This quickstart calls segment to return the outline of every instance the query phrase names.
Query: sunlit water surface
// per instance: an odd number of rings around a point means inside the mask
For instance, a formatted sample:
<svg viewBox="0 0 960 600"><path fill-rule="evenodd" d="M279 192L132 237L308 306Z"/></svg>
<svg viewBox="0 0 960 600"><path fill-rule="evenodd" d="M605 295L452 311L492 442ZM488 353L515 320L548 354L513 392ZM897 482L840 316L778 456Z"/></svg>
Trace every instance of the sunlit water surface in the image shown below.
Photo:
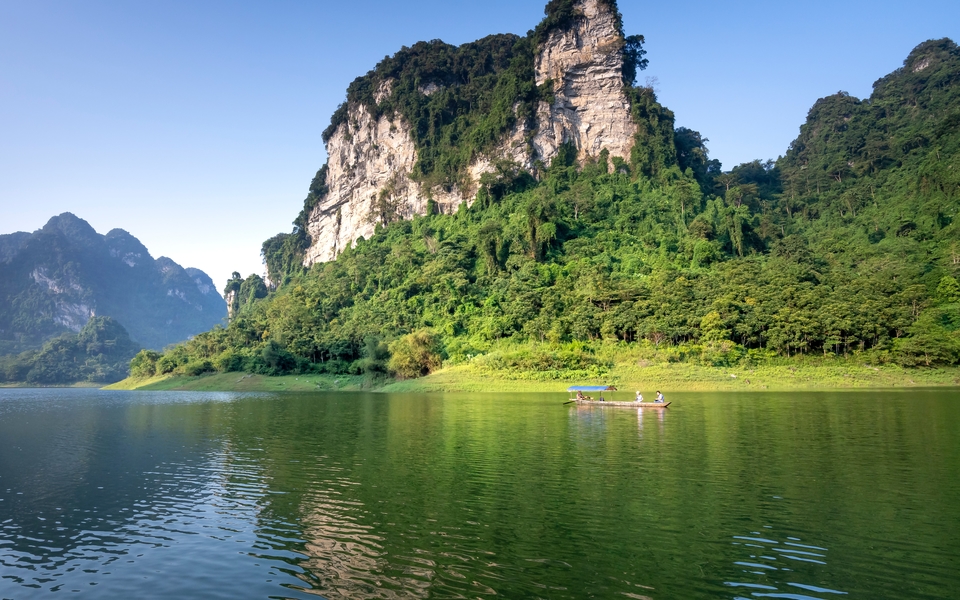
<svg viewBox="0 0 960 600"><path fill-rule="evenodd" d="M59 594L97 598L203 597L208 598L628 598L960 598L960 391L731 394L672 394L667 412L563 406L564 395L440 395L131 393L88 390L0 390L0 597L21 599Z"/></svg>

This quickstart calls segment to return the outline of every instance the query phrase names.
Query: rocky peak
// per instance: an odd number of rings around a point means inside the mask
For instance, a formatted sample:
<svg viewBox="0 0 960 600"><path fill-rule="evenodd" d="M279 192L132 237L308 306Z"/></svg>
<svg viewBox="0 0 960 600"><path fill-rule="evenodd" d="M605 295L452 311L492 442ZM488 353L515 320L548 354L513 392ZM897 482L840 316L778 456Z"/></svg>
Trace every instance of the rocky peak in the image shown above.
<svg viewBox="0 0 960 600"><path fill-rule="evenodd" d="M185 271L189 277L191 277L199 290L204 296L216 293L216 287L212 279L204 272L195 268L186 268Z"/></svg>
<svg viewBox="0 0 960 600"><path fill-rule="evenodd" d="M71 213L67 212L51 218L40 231L45 234L53 235L64 238L70 242L80 245L89 246L94 246L101 243L102 238L87 221L76 216Z"/></svg>
<svg viewBox="0 0 960 600"><path fill-rule="evenodd" d="M105 238L109 252L111 256L118 259L131 268L141 264L151 264L153 259L146 248L139 240L124 230L120 229L114 229L107 233Z"/></svg>
<svg viewBox="0 0 960 600"><path fill-rule="evenodd" d="M929 88L940 89L955 86L957 82L956 74L960 61L960 47L949 38L924 41L914 48L904 61L903 66L875 82L871 98L875 100L885 97L902 97L905 91L910 98L909 102L914 103L918 101L917 94L924 96ZM902 89L905 85L909 90Z"/></svg>
<svg viewBox="0 0 960 600"><path fill-rule="evenodd" d="M109 316L124 324L135 338L149 348L160 348L209 329L220 322L227 309L208 276L199 270L186 270L168 258L153 259L149 251L136 237L119 228L101 236L84 220L67 212L51 219L43 228L31 234L0 235L0 278L8 301L0 303L0 346L15 341L17 349L38 346L45 340L66 330L78 331L95 315Z"/></svg>
<svg viewBox="0 0 960 600"><path fill-rule="evenodd" d="M542 102L538 111L538 129L532 141L536 155L546 162L555 155L561 144L572 143L578 150L581 160L598 156L604 148L613 156L629 159L636 129L630 114L630 104L623 90L624 39L615 5L603 0L579 0L573 7L574 15L567 27L553 29L539 48L536 57L536 82L538 86L551 85L555 101L551 104Z"/></svg>

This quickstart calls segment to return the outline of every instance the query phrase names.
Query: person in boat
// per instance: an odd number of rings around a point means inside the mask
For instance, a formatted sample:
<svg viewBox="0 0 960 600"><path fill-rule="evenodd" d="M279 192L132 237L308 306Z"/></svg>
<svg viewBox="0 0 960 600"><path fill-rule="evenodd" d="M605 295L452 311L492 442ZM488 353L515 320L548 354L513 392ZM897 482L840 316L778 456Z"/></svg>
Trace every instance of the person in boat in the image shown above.
<svg viewBox="0 0 960 600"><path fill-rule="evenodd" d="M664 395L659 391L658 390L656 394L656 398L655 402L658 403L664 403L665 401Z"/></svg>
<svg viewBox="0 0 960 600"><path fill-rule="evenodd" d="M640 391L638 391L640 390L636 391L635 402L641 402L643 401L643 397Z"/></svg>
<svg viewBox="0 0 960 600"><path fill-rule="evenodd" d="M578 401L582 401L586 399L582 391L581 390L577 390L576 398Z"/></svg>
<svg viewBox="0 0 960 600"><path fill-rule="evenodd" d="M605 402L604 397L603 399L602 391L599 392L599 397L598 401L601 402Z"/></svg>

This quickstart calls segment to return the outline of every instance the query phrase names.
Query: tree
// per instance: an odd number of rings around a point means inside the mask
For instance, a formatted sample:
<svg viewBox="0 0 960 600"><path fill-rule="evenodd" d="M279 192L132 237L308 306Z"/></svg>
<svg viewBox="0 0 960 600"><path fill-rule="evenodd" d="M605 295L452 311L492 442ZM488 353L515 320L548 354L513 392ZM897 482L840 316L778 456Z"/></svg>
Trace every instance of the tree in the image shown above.
<svg viewBox="0 0 960 600"><path fill-rule="evenodd" d="M677 150L677 158L680 169L685 172L689 168L702 190L711 190L714 178L720 175L721 165L717 159L710 160L706 144L709 140L696 131L684 127L680 127L675 130L674 140Z"/></svg>
<svg viewBox="0 0 960 600"><path fill-rule="evenodd" d="M936 296L939 302L946 304L953 304L960 303L960 285L954 277L947 275L941 279L936 291Z"/></svg>
<svg viewBox="0 0 960 600"><path fill-rule="evenodd" d="M251 305L257 300L266 298L269 292L264 281L259 275L251 274L240 285L238 296L241 310Z"/></svg>
<svg viewBox="0 0 960 600"><path fill-rule="evenodd" d="M160 353L150 350L142 350L130 361L130 374L132 377L147 378L156 375L156 364L161 356Z"/></svg>
<svg viewBox="0 0 960 600"><path fill-rule="evenodd" d="M632 35L626 37L623 52L623 77L624 83L631 86L635 84L638 72L646 69L649 62L647 59L643 58L647 53L643 46L645 40L643 35Z"/></svg>

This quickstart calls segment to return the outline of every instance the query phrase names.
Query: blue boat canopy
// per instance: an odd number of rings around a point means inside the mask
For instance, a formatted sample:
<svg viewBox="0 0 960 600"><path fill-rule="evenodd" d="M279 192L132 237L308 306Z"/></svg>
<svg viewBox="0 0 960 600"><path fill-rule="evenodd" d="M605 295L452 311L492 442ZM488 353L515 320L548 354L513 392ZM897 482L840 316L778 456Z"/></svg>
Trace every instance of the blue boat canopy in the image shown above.
<svg viewBox="0 0 960 600"><path fill-rule="evenodd" d="M613 386L570 386L567 391L570 392L574 392L578 391L585 392L616 391L616 388Z"/></svg>

